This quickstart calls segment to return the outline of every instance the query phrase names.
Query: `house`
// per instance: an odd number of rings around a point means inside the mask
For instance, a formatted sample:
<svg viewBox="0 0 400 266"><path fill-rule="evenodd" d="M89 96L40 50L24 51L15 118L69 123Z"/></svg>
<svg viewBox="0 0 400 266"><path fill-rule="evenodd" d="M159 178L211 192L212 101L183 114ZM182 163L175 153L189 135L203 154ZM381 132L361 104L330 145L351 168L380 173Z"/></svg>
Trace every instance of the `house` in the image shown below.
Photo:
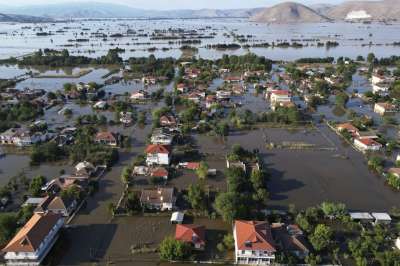
<svg viewBox="0 0 400 266"><path fill-rule="evenodd" d="M170 115L164 115L160 117L159 121L161 126L166 127L175 127L177 124L176 118L174 116Z"/></svg>
<svg viewBox="0 0 400 266"><path fill-rule="evenodd" d="M168 170L162 167L156 167L158 168L151 169L150 172L150 176L152 177L163 178L164 180L168 180L168 176L169 174Z"/></svg>
<svg viewBox="0 0 400 266"><path fill-rule="evenodd" d="M53 135L46 132L43 132L45 133L39 132L32 133L28 130L23 128L11 128L4 132L0 135L0 144L5 145L13 145L22 147L29 146L30 146L37 143L42 142L49 140L52 136Z"/></svg>
<svg viewBox="0 0 400 266"><path fill-rule="evenodd" d="M392 86L388 83L377 83L372 85L372 90L374 94L378 94L382 96L384 96L388 95L390 86Z"/></svg>
<svg viewBox="0 0 400 266"><path fill-rule="evenodd" d="M224 78L224 81L228 83L234 83L241 82L243 80L241 76L228 76Z"/></svg>
<svg viewBox="0 0 400 266"><path fill-rule="evenodd" d="M65 217L67 217L72 214L72 212L76 209L77 203L78 202L74 199L70 198L64 198L59 196L55 196L51 195L44 198L42 202L35 208L34 212L37 213L44 213L51 212L56 214L60 214Z"/></svg>
<svg viewBox="0 0 400 266"><path fill-rule="evenodd" d="M389 214L387 213L383 213L373 212L371 214L374 219L374 223L375 225L380 224L390 224L392 220Z"/></svg>
<svg viewBox="0 0 400 266"><path fill-rule="evenodd" d="M96 134L95 138L95 142L99 144L107 145L112 146L117 146L118 144L118 140L117 135L111 132L100 132Z"/></svg>
<svg viewBox="0 0 400 266"><path fill-rule="evenodd" d="M217 103L217 97L214 95L207 95L206 99L205 100L205 105L207 109L209 109L213 107L213 105Z"/></svg>
<svg viewBox="0 0 400 266"><path fill-rule="evenodd" d="M243 172L246 172L246 164L244 162L240 161L230 161L227 157L226 164L226 165L228 169L233 168L239 168L243 170Z"/></svg>
<svg viewBox="0 0 400 266"><path fill-rule="evenodd" d="M291 96L291 95L290 91L286 90L273 90L270 94L270 98L271 104L275 105L275 104L279 103L290 102L292 101Z"/></svg>
<svg viewBox="0 0 400 266"><path fill-rule="evenodd" d="M176 225L175 238L176 240L184 242L189 244L196 250L204 250L205 246L205 226L201 226L192 224L182 225L184 224L178 224Z"/></svg>
<svg viewBox="0 0 400 266"><path fill-rule="evenodd" d="M338 124L336 127L337 131L342 132L345 130L347 130L350 134L354 136L354 135L358 133L359 129L354 126L350 123L347 122L347 123Z"/></svg>
<svg viewBox="0 0 400 266"><path fill-rule="evenodd" d="M396 112L396 106L393 104L385 102L381 103L375 103L374 108L374 112L377 113L382 116L386 114L387 113L391 113Z"/></svg>
<svg viewBox="0 0 400 266"><path fill-rule="evenodd" d="M85 176L89 177L93 175L96 170L96 169L92 163L85 161L79 163L75 166L76 174L76 175L81 176Z"/></svg>
<svg viewBox="0 0 400 266"><path fill-rule="evenodd" d="M77 187L81 188L85 187L88 183L89 177L87 176L65 175L62 176L58 178L55 178L47 182L41 189L43 191L49 194L54 194L67 189L73 186L77 186Z"/></svg>
<svg viewBox="0 0 400 266"><path fill-rule="evenodd" d="M254 221L236 220L234 223L233 233L235 242L235 261L237 264L258 265L269 265L274 263L276 250L274 241L272 237L271 228L268 222L264 221Z"/></svg>
<svg viewBox="0 0 400 266"><path fill-rule="evenodd" d="M377 139L379 138L376 133L375 131L371 130L367 131L357 131L355 135L356 138L361 139Z"/></svg>
<svg viewBox="0 0 400 266"><path fill-rule="evenodd" d="M356 148L363 152L372 151L378 151L382 148L382 144L379 143L372 139L367 138L363 139L357 138L354 140L354 144Z"/></svg>
<svg viewBox="0 0 400 266"><path fill-rule="evenodd" d="M155 165L153 164L160 165L169 165L170 163L171 155L171 151L169 146L157 144L150 144L152 145L148 145L145 151L146 155L146 161L147 165Z"/></svg>
<svg viewBox="0 0 400 266"><path fill-rule="evenodd" d="M183 83L179 83L179 85L178 83L176 87L177 91L178 91L182 93L184 93L188 91L188 86L185 86L187 85Z"/></svg>
<svg viewBox="0 0 400 266"><path fill-rule="evenodd" d="M131 125L133 121L132 114L132 112L120 112L120 122L126 126Z"/></svg>
<svg viewBox="0 0 400 266"><path fill-rule="evenodd" d="M231 91L219 90L216 93L216 95L217 99L222 100L229 100L231 96L232 92Z"/></svg>
<svg viewBox="0 0 400 266"><path fill-rule="evenodd" d="M145 76L142 78L142 82L145 84L153 85L157 83L157 78L153 76Z"/></svg>
<svg viewBox="0 0 400 266"><path fill-rule="evenodd" d="M99 100L101 101L96 102L93 106L93 108L98 109L106 109L107 105L107 102L105 101Z"/></svg>
<svg viewBox="0 0 400 266"><path fill-rule="evenodd" d="M310 251L309 245L304 237L301 229L296 225L289 225L285 226L285 224L281 223L275 223L271 225L272 229L272 232L275 240L282 250L289 252L298 258L303 259L309 255Z"/></svg>
<svg viewBox="0 0 400 266"><path fill-rule="evenodd" d="M146 100L148 98L148 94L147 91L142 90L138 90L140 91L134 92L132 93L130 97L131 100Z"/></svg>
<svg viewBox="0 0 400 266"><path fill-rule="evenodd" d="M5 253L4 258L7 265L23 266L24 265L39 265L44 259L58 239L58 234L64 223L62 215L49 212L50 213L39 214L35 213L30 219L18 232L6 246L1 250Z"/></svg>
<svg viewBox="0 0 400 266"><path fill-rule="evenodd" d="M395 242L395 245L398 250L400 250L400 237L398 237Z"/></svg>
<svg viewBox="0 0 400 266"><path fill-rule="evenodd" d="M176 198L174 194L174 189L172 188L158 188L156 189L146 189L142 190L140 200L142 207L152 210L158 210L162 211L169 210L173 210L175 206Z"/></svg>
<svg viewBox="0 0 400 266"><path fill-rule="evenodd" d="M155 129L151 137L151 142L152 144L171 145L173 141L174 137L175 136L171 134L167 131L162 129Z"/></svg>

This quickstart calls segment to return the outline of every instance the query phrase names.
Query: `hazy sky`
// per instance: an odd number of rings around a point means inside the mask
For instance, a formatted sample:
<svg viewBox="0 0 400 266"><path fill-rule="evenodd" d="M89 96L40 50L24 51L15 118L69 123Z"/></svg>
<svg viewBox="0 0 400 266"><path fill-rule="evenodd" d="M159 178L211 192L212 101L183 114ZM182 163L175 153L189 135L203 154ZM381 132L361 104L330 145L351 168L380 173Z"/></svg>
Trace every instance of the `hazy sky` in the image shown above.
<svg viewBox="0 0 400 266"><path fill-rule="evenodd" d="M181 9L220 8L239 8L260 7L269 6L285 1L277 0L70 0L69 2L106 2L123 4L138 8L153 9ZM14 0L10 1L6 0L0 0L0 6L30 5L41 4L60 3L67 2L66 0ZM345 0L298 0L297 2L308 4L323 3L335 3L342 2Z"/></svg>

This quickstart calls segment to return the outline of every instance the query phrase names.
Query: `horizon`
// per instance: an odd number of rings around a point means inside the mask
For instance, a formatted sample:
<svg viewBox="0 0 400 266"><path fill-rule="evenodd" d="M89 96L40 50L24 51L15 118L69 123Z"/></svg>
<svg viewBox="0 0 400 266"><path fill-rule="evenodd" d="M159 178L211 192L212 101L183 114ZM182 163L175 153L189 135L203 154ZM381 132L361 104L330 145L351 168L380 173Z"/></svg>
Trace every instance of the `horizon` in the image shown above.
<svg viewBox="0 0 400 266"><path fill-rule="evenodd" d="M11 3L4 4L0 3L0 8L20 8L26 6L56 5L59 4L69 4L86 3L84 4L96 3L120 5L128 6L132 8L154 10L171 10L194 9L235 9L252 8L269 7L280 3L289 2L295 2L306 5L321 4L338 4L346 1L343 0L303 0L297 1L267 0L250 0L246 1L238 0L221 0L217 1L205 0L200 3L198 1L172 0L117 0L113 1L107 0L75 0L71 1L61 0L53 0L50 4L48 0L15 0Z"/></svg>

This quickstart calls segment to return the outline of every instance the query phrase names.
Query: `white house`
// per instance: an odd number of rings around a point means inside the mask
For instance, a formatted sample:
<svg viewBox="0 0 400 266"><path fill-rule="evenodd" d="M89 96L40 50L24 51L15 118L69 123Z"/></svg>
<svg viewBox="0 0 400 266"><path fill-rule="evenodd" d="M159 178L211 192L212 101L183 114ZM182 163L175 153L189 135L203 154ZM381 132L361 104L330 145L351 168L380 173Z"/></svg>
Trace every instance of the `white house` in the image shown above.
<svg viewBox="0 0 400 266"><path fill-rule="evenodd" d="M233 231L235 243L235 261L237 264L258 265L269 265L274 263L276 250L274 241L273 240L270 225L265 221L253 221L235 220Z"/></svg>
<svg viewBox="0 0 400 266"><path fill-rule="evenodd" d="M270 98L271 104L274 105L281 103L289 103L292 101L292 97L290 91L284 90L273 90L271 93Z"/></svg>
<svg viewBox="0 0 400 266"><path fill-rule="evenodd" d="M374 108L374 112L380 115L385 115L387 113L391 113L396 112L396 106L390 103L382 102L384 103L375 103Z"/></svg>
<svg viewBox="0 0 400 266"><path fill-rule="evenodd" d="M157 144L152 144L148 146L147 147L145 151L146 155L146 161L147 165L169 165L170 163L170 156L171 154L170 147L168 146Z"/></svg>
<svg viewBox="0 0 400 266"><path fill-rule="evenodd" d="M161 210L162 211L169 210L173 210L175 206L176 198L174 194L174 189L172 188L158 188L156 189L146 189L142 190L140 200L142 207L149 209Z"/></svg>
<svg viewBox="0 0 400 266"><path fill-rule="evenodd" d="M173 141L174 136L170 134L167 133L161 129L159 129L154 131L151 137L151 142L152 144L171 145Z"/></svg>
<svg viewBox="0 0 400 266"><path fill-rule="evenodd" d="M396 248L400 250L400 237L398 237L395 242L395 244Z"/></svg>
<svg viewBox="0 0 400 266"><path fill-rule="evenodd" d="M363 152L370 151L378 151L382 148L382 144L379 143L372 139L366 138L363 139L357 138L354 140L354 144L356 148Z"/></svg>
<svg viewBox="0 0 400 266"><path fill-rule="evenodd" d="M64 220L62 215L49 212L42 214L35 213L6 246L2 251L5 253L4 259L6 260L6 265L25 266L40 265L40 264L54 245L58 238L58 233L64 224Z"/></svg>
<svg viewBox="0 0 400 266"><path fill-rule="evenodd" d="M374 94L378 94L384 96L386 96L388 94L390 86L390 84L386 83L377 83L372 85L372 90Z"/></svg>

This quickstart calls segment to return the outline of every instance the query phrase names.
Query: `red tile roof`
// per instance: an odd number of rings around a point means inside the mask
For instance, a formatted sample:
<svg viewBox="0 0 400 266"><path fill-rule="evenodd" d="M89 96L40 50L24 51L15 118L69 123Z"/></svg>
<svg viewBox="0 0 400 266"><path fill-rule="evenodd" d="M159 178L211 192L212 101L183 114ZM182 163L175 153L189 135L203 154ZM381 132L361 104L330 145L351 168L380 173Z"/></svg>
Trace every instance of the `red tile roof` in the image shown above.
<svg viewBox="0 0 400 266"><path fill-rule="evenodd" d="M272 238L271 230L270 226L268 222L262 221L253 221L235 220L235 226L236 242L239 250L261 250L271 252L277 252L274 246L275 244Z"/></svg>
<svg viewBox="0 0 400 266"><path fill-rule="evenodd" d="M274 90L270 92L273 94L278 95L290 95L290 92L287 90Z"/></svg>
<svg viewBox="0 0 400 266"><path fill-rule="evenodd" d="M203 226L196 225L190 224L192 225L186 225L178 224L176 226L175 239L181 241L197 244L205 245L205 227Z"/></svg>
<svg viewBox="0 0 400 266"><path fill-rule="evenodd" d="M361 139L357 139L358 141L367 146L381 146L381 144L377 142L372 139L368 138L363 138Z"/></svg>
<svg viewBox="0 0 400 266"><path fill-rule="evenodd" d="M50 212L45 214L39 214L35 213L30 219L19 231L7 245L3 250L5 252L35 252L39 247L51 230L62 217L62 214L55 214Z"/></svg>
<svg viewBox="0 0 400 266"><path fill-rule="evenodd" d="M168 177L168 172L165 168L161 167L157 168L156 168L151 171L151 176L156 177Z"/></svg>
<svg viewBox="0 0 400 266"><path fill-rule="evenodd" d="M148 145L145 151L146 153L155 154L157 153L168 154L170 153L170 147L165 145L155 144L150 144L152 145Z"/></svg>

